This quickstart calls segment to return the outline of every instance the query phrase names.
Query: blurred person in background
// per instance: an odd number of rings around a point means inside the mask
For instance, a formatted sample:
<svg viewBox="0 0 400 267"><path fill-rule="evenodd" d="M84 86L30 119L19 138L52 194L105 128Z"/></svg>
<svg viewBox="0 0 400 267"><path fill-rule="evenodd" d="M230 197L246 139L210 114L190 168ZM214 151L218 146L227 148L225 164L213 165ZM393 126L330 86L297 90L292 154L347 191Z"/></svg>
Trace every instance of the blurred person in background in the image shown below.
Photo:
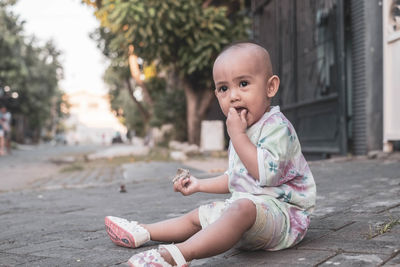
<svg viewBox="0 0 400 267"><path fill-rule="evenodd" d="M11 154L11 145L10 141L11 135L11 113L7 111L7 107L5 105L1 105L0 108L0 155L5 155L5 151L4 149L6 146L7 152L7 153Z"/></svg>

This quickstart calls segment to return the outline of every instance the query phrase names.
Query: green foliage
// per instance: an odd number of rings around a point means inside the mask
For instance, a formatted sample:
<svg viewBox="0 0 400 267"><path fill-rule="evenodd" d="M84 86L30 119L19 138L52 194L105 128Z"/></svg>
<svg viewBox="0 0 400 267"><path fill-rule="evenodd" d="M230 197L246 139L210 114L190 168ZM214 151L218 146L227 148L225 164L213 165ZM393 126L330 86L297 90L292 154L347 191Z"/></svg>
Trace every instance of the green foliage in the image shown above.
<svg viewBox="0 0 400 267"><path fill-rule="evenodd" d="M23 55L22 55L24 47L24 40L22 34L23 34L22 29L23 30L22 24L18 21L18 17L8 11L7 11L6 7L0 7L0 64L0 86L4 86L8 85L15 84L19 81L19 75L26 75L27 71L24 65Z"/></svg>
<svg viewBox="0 0 400 267"><path fill-rule="evenodd" d="M203 1L195 0L167 0L163 1L153 0L103 0L102 5L96 13L101 22L102 27L108 29L113 36L109 43L110 49L114 51L126 51L127 44L134 44L135 52L147 61L160 60L162 65L174 65L176 69L183 77L190 76L206 76L210 79L204 80L203 86L210 86L211 76L211 67L216 55L221 51L222 47L235 40L248 38L249 34L248 30L250 23L249 17L243 10L244 1L224 1L225 5L215 6L216 5L203 6ZM228 13L234 5L238 6L234 12Z"/></svg>
<svg viewBox="0 0 400 267"><path fill-rule="evenodd" d="M27 132L31 132L40 133L44 126L54 127L54 118L61 115L60 109L56 105L60 104L62 94L58 87L58 82L62 77L62 67L59 61L60 53L51 41L42 46L37 45L34 37L26 38L23 31L23 23L19 21L18 17L7 9L7 3L0 6L0 86L4 87L7 86L12 89L8 94L17 93L19 98L13 99L8 97L3 99L9 107L12 113L22 115L29 123ZM15 1L7 1L11 3Z"/></svg>
<svg viewBox="0 0 400 267"><path fill-rule="evenodd" d="M400 225L400 218L394 219L390 213L389 214L389 220L376 226L369 225L369 232L367 236L367 239L371 239L375 237L387 233L385 232L389 232L395 225Z"/></svg>
<svg viewBox="0 0 400 267"><path fill-rule="evenodd" d="M123 113L118 115L122 118L122 123L127 126L128 129L135 130L135 134L138 136L144 137L146 133L144 131L144 123L143 119L139 114L138 107L131 101L128 90L110 90L111 107L113 110L118 111L121 109L123 110Z"/></svg>
<svg viewBox="0 0 400 267"><path fill-rule="evenodd" d="M126 85L127 80L130 76L129 69L127 66L120 66L120 64L116 64L114 63L109 66L104 74L103 78L109 88L109 92L111 104L111 108L118 113L118 115L122 118L122 122L128 129L135 130L136 136L145 136L145 132L144 121L140 113L137 105L133 102L129 92ZM119 110L123 110L123 114L119 114Z"/></svg>
<svg viewBox="0 0 400 267"><path fill-rule="evenodd" d="M175 138L178 140L186 140L186 105L184 91L179 89L179 88L167 90L167 88L165 80L160 78L153 78L146 82L146 85L150 92L154 101L154 112L152 120L150 122L151 126L159 127L165 124L169 123L174 125L174 129L177 129Z"/></svg>
<svg viewBox="0 0 400 267"><path fill-rule="evenodd" d="M148 87L154 102L154 113L149 125L155 127L159 127L164 124L170 123L173 124L175 129L180 129L176 134L176 139L183 140L186 138L186 109L184 92L181 90L167 90L165 80L160 78L153 78L146 82L146 86ZM110 90L111 108L116 111L123 110L122 115L122 122L130 129L135 130L136 136L145 136L144 128L144 122L138 111L137 105L131 101L128 90Z"/></svg>
<svg viewBox="0 0 400 267"><path fill-rule="evenodd" d="M21 83L19 87L20 97L20 103L24 105L19 105L19 111L28 116L32 127L42 127L51 114L51 112L53 97L60 98L61 95L58 89L58 81L62 68L57 58L61 55L50 41L43 47L35 47L33 42L26 46L26 52L24 55L25 68L27 69L27 74L19 77Z"/></svg>

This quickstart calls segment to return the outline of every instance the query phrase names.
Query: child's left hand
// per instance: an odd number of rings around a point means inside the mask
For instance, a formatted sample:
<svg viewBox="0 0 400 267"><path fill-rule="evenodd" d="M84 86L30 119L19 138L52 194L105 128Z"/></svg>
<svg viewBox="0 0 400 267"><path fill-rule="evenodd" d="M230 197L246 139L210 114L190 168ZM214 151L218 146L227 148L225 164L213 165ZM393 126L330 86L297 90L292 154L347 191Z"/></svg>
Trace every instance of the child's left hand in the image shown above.
<svg viewBox="0 0 400 267"><path fill-rule="evenodd" d="M247 110L241 110L240 115L236 110L236 109L231 107L229 110L226 122L227 128L228 133L231 139L238 134L241 134L246 132L247 126L247 122L246 118Z"/></svg>
<svg viewBox="0 0 400 267"><path fill-rule="evenodd" d="M174 191L176 192L180 192L185 196L190 195L199 191L198 189L199 183L198 184L198 179L193 176L191 176L187 178L180 179L174 182L173 187L174 185Z"/></svg>

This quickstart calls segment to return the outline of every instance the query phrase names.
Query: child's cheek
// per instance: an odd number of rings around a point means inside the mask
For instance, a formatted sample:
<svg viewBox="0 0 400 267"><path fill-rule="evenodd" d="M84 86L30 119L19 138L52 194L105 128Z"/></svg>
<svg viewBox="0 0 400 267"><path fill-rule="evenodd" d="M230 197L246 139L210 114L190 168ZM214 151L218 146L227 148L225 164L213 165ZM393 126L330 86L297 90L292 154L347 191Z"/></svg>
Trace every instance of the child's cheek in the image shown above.
<svg viewBox="0 0 400 267"><path fill-rule="evenodd" d="M225 106L222 106L222 110L225 116L228 117L229 115L229 105Z"/></svg>

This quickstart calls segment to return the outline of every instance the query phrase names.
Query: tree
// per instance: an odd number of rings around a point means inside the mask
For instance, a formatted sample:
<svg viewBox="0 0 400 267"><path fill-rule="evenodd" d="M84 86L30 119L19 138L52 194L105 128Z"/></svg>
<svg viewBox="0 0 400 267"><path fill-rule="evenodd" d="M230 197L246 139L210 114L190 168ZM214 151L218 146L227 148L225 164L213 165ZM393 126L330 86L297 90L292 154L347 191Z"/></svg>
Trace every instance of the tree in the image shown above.
<svg viewBox="0 0 400 267"><path fill-rule="evenodd" d="M18 21L18 17L7 10L8 5L6 1L0 5L0 77L0 86L10 86L16 83L20 80L20 75L25 74L24 69L24 62L22 54L24 47L24 39L22 35L23 31L23 25Z"/></svg>
<svg viewBox="0 0 400 267"><path fill-rule="evenodd" d="M200 125L213 97L212 84L212 64L216 56L224 46L235 40L240 40L248 38L250 21L245 11L245 1L235 0L228 1L170 0L159 1L155 0L82 0L86 3L96 8L95 14L101 23L101 31L112 35L112 39L107 39L104 43L111 54L128 58L128 45L134 45L135 53L141 57L147 62L157 61L161 66L170 68L179 75L180 82L183 86L186 98L188 135L189 142L198 144L200 140Z"/></svg>
<svg viewBox="0 0 400 267"><path fill-rule="evenodd" d="M131 80L129 69L125 64L120 64L120 63L113 61L106 70L106 71L103 77L104 81L108 84L111 92L112 99L116 99L119 94L121 89L127 91L126 93L122 93L123 96L132 99L136 107L135 111L137 110L141 116L142 121L140 125L144 127L144 133L147 129L151 118L151 114L146 106L140 101L135 97L134 91ZM122 105L122 107L128 107L125 101L119 101ZM118 109L118 105L113 105L114 108ZM130 126L137 125L139 124L133 124Z"/></svg>
<svg viewBox="0 0 400 267"><path fill-rule="evenodd" d="M131 101L130 92L127 90L117 90L118 86L110 86L110 100L112 108L122 120L122 122L131 130L135 130L136 136L144 136L147 134L146 130L145 123L149 123L150 126L159 127L165 124L173 124L176 129L186 129L185 114L185 107L184 94L182 90L166 90L166 84L165 79L156 77L146 80L146 85L150 90L152 99L154 100L154 113L150 121L144 121L144 116L136 116L141 112L139 109L140 105ZM172 136L177 140L185 141L186 135L186 131L175 131ZM119 88L123 88L121 84Z"/></svg>
<svg viewBox="0 0 400 267"><path fill-rule="evenodd" d="M8 7L16 2L11 0L0 3L0 86L3 90L7 87L8 94L15 97L11 98L3 96L3 102L6 101L13 114L13 116L22 122L18 124L23 126L17 129L17 140L23 142L25 133L29 133L34 141L38 141L43 129L47 127L49 131L56 128L54 124L61 113L58 106L62 100L61 96L62 94L58 87L58 82L62 77L62 67L58 60L60 53L51 41L47 42L44 46L37 45L34 37L24 37L23 24L16 15L9 11Z"/></svg>
<svg viewBox="0 0 400 267"><path fill-rule="evenodd" d="M60 102L61 93L58 87L58 82L62 77L62 67L58 60L61 53L55 48L54 44L50 41L41 47L36 45L33 38L25 47L23 54L25 74L20 76L17 88L19 89L19 103L17 111L19 111L28 118L29 127L32 131L33 140L37 142L42 134L45 126L49 132L56 126L51 123L55 120L54 116L60 115L60 113L54 113L55 105Z"/></svg>

